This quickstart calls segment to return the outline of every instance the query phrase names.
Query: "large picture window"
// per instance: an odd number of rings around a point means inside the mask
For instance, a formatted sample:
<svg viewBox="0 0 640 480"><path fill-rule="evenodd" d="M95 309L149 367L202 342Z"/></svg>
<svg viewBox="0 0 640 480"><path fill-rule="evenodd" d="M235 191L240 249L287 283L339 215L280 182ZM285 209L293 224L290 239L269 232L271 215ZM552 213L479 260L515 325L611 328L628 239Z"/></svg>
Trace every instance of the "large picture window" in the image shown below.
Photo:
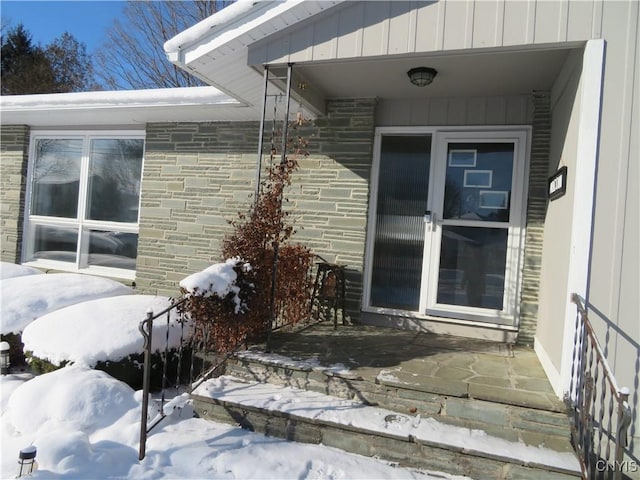
<svg viewBox="0 0 640 480"><path fill-rule="evenodd" d="M25 235L24 261L45 267L76 271L88 270L93 273L134 277L137 253L140 189L144 148L143 136L122 132L112 132L108 134L79 133L69 134L36 134L32 135L30 165L30 190Z"/></svg>

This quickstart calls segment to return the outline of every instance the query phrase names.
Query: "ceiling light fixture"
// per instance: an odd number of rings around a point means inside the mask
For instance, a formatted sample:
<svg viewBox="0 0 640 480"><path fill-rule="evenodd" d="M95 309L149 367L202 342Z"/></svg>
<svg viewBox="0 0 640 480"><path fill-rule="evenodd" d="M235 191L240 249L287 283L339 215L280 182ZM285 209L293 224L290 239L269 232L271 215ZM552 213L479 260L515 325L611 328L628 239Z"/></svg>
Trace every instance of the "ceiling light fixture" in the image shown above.
<svg viewBox="0 0 640 480"><path fill-rule="evenodd" d="M407 74L412 84L420 87L424 87L431 84L437 73L435 69L427 67L417 67L409 70Z"/></svg>

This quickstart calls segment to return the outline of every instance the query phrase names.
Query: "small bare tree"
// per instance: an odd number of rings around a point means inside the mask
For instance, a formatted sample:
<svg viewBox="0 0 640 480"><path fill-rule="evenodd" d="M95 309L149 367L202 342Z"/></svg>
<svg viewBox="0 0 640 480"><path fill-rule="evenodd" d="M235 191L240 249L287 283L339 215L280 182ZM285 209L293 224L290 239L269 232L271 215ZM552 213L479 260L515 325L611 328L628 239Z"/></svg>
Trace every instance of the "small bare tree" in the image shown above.
<svg viewBox="0 0 640 480"><path fill-rule="evenodd" d="M97 78L103 83L105 88L116 90L133 89L184 87L202 85L199 79L176 67L166 59L163 46L166 41L182 31L192 26L233 2L229 1L195 0L179 1L135 0L126 3L121 20L115 20L107 33L107 41L95 52L94 61Z"/></svg>

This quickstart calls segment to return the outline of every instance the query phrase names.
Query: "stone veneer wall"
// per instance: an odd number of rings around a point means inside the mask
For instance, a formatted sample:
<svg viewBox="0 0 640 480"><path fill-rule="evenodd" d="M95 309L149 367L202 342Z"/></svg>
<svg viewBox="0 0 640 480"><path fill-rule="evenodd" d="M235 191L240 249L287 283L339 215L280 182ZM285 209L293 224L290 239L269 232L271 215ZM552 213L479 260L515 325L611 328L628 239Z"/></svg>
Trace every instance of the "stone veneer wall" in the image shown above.
<svg viewBox="0 0 640 480"><path fill-rule="evenodd" d="M258 122L217 122L213 123L156 123L147 125L146 148L142 188L140 231L136 281L140 291L174 296L178 294L178 283L183 277L220 260L220 241L230 230L228 221L249 208L255 183L256 153L258 142ZM352 318L358 315L360 307L370 168L375 125L375 101L370 99L330 101L326 117L318 119L313 126L305 128L301 134L309 140L311 156L300 159L300 167L289 193L289 202L298 230L293 240L305 244L328 260L347 264L348 312Z"/></svg>
<svg viewBox="0 0 640 480"><path fill-rule="evenodd" d="M524 266L522 274L520 313L520 327L517 343L532 346L537 325L540 282L540 272L542 257L544 225L547 205L548 169L550 150L551 128L551 119L550 98L548 92L534 92L533 97L534 107L529 174L529 179L527 209L527 226L525 239Z"/></svg>
<svg viewBox="0 0 640 480"><path fill-rule="evenodd" d="M20 262L21 251L27 171L28 149L30 134L29 126L23 125L2 126L0 136L0 260L12 263Z"/></svg>

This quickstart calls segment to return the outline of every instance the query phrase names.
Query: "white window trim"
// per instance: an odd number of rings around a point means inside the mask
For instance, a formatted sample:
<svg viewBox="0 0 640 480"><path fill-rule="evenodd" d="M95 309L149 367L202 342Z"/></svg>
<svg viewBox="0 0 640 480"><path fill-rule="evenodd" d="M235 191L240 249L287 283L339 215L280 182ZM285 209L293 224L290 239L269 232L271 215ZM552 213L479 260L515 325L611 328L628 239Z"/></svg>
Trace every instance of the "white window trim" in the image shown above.
<svg viewBox="0 0 640 480"><path fill-rule="evenodd" d="M37 225L77 227L80 231L88 229L101 229L139 234L142 189L140 193L138 208L138 217L136 223L125 223L90 220L85 219L89 145L91 140L98 139L133 139L146 140L144 131L120 130L38 130L32 132L30 136L29 153L25 199L23 236L21 255L22 264L46 270L52 270L76 273L82 273L131 280L135 280L137 270L93 265L81 265L81 252L76 251L76 259L74 263L48 259L42 259L28 260L33 249L34 235L34 229ZM33 186L33 176L35 165L35 144L38 139L83 139L83 150L80 175L79 198L78 212L76 218L51 217L35 215L31 215ZM140 181L142 185L146 148L146 143L143 147L142 169ZM79 242L78 248L82 248L82 244L87 242Z"/></svg>

